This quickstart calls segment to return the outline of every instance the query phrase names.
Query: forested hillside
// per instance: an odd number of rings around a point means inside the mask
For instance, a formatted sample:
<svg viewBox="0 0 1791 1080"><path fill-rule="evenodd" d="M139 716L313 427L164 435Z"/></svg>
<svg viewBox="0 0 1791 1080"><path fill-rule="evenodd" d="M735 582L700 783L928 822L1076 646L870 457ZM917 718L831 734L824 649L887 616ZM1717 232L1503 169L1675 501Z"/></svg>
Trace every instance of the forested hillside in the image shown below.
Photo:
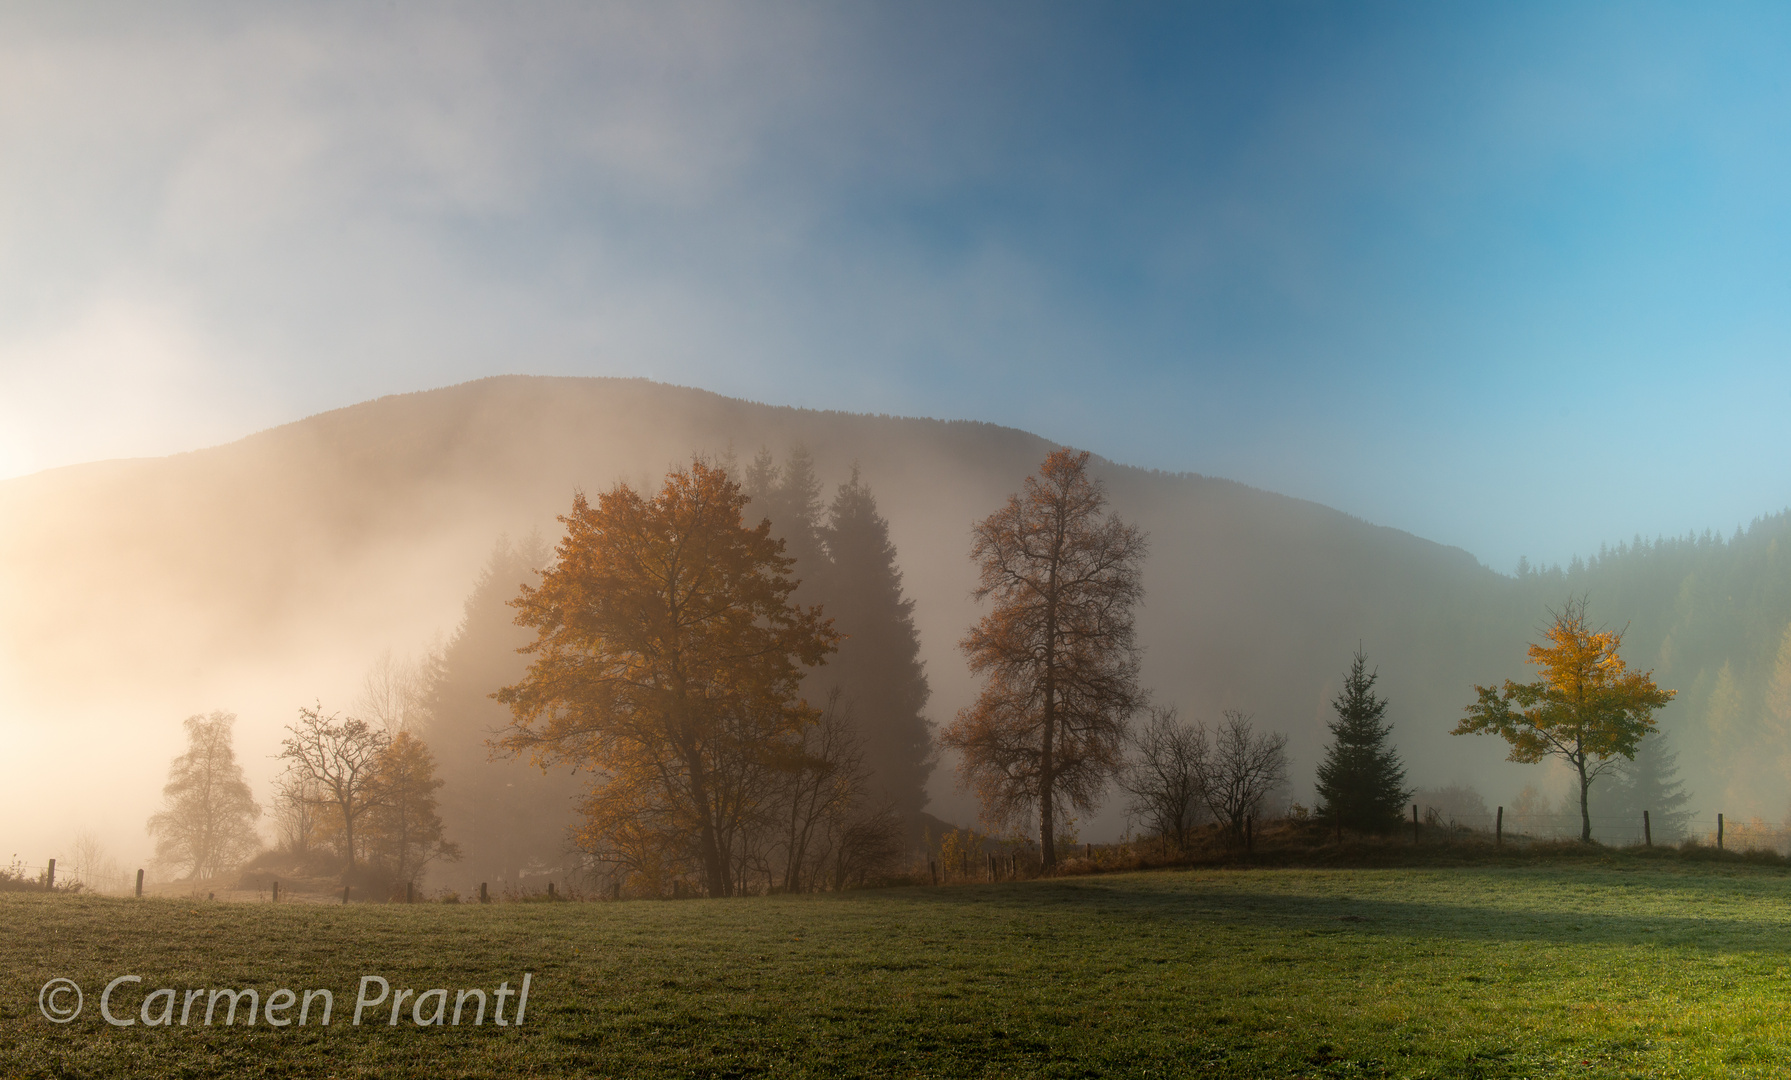
<svg viewBox="0 0 1791 1080"><path fill-rule="evenodd" d="M913 747L919 717L945 722L974 694L955 644L976 615L968 528L1016 488L1052 446L1046 438L994 425L820 412L768 406L637 380L505 377L356 405L193 454L67 468L0 483L0 712L14 729L41 732L44 783L99 799L152 801L180 717L215 708L237 711L247 761L273 744L300 704L346 707L368 661L383 649L457 656L452 692L480 715L438 753L447 778L469 765L504 712L483 696L518 665L501 602L553 542L575 491L599 492L620 480L651 490L668 468L702 452L749 473L764 449L774 469L805 459L809 502L780 504L790 485L760 477L755 501L818 572L802 594L876 617L815 683L884 678L889 746L907 746L906 774L886 776L889 791L912 807L924 782L932 813L969 823L974 806L954 789L950 760L930 772ZM1595 621L1629 628L1627 655L1681 695L1662 715L1701 809L1784 816L1780 777L1791 742L1791 586L1783 553L1791 520L1774 515L1733 536L1628 544L1563 569L1499 575L1463 553L1314 504L1207 477L1158 473L1095 460L1116 510L1151 536L1138 628L1155 700L1204 719L1234 707L1291 736L1295 799L1308 799L1329 705L1359 643L1379 672L1396 740L1418 784L1474 783L1494 803L1548 777L1542 768L1504 764L1501 744L1447 735L1476 684L1523 675L1523 648L1552 605L1586 592ZM856 577L870 591L828 590L826 567L810 553L831 545L863 564ZM144 754L157 763L137 785L87 779L118 775ZM85 768L63 763L62 731L82 733ZM1124 823L1110 810L1095 827L1116 832Z"/></svg>

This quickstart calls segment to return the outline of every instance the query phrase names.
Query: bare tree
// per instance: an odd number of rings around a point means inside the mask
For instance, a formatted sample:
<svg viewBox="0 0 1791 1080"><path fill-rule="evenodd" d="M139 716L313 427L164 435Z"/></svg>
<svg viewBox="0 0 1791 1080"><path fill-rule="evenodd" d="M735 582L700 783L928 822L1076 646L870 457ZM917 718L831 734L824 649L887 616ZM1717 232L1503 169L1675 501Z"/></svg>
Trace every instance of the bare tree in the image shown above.
<svg viewBox="0 0 1791 1080"><path fill-rule="evenodd" d="M1147 545L1141 532L1107 511L1105 493L1087 474L1087 452L1054 451L1008 503L973 528L972 556L981 570L976 599L994 599L993 609L959 642L973 671L986 679L975 705L961 711L940 741L961 753L960 777L976 787L985 820L995 825L1016 823L1037 810L1043 870L1056 866L1055 824L1062 810L1093 811L1108 780L1122 767L1125 725L1146 698L1137 683L1139 655L1132 611L1142 598L1141 569Z"/></svg>
<svg viewBox="0 0 1791 1080"><path fill-rule="evenodd" d="M1235 839L1242 837L1246 819L1259 814L1266 799L1277 788L1286 783L1287 759L1286 751L1287 737L1280 733L1255 733L1249 715L1236 710L1226 710L1213 739L1213 746L1201 775L1204 801L1215 817L1225 824Z"/></svg>
<svg viewBox="0 0 1791 1080"><path fill-rule="evenodd" d="M299 855L308 854L317 840L322 801L317 784L289 769L276 778L273 811L278 848Z"/></svg>
<svg viewBox="0 0 1791 1080"><path fill-rule="evenodd" d="M1205 727L1180 721L1174 708L1152 709L1147 723L1130 737L1134 754L1118 781L1131 798L1128 810L1130 816L1180 851L1186 851L1193 830L1207 814L1203 778L1208 762L1210 743Z"/></svg>
<svg viewBox="0 0 1791 1080"><path fill-rule="evenodd" d="M369 667L363 678L362 692L355 706L359 714L382 727L388 736L395 737L404 732L419 733L422 727L427 707L427 664L396 656L388 647Z"/></svg>
<svg viewBox="0 0 1791 1080"><path fill-rule="evenodd" d="M292 736L285 740L280 757L288 761L288 783L311 792L315 805L326 807L332 812L326 824L341 829L340 849L351 871L357 864L356 827L365 815L383 803L377 770L391 737L354 716L340 721L335 715L323 716L320 706L300 709L300 721L287 727Z"/></svg>
<svg viewBox="0 0 1791 1080"><path fill-rule="evenodd" d="M183 871L187 878L209 877L238 864L261 846L252 824L262 813L234 756L232 728L237 717L227 712L214 712L207 716L192 715L184 723L188 739L187 753L173 759L164 790L164 808L149 819L148 831L156 837L156 862Z"/></svg>
<svg viewBox="0 0 1791 1080"><path fill-rule="evenodd" d="M832 835L862 800L870 772L865 766L861 740L856 736L852 708L837 688L832 691L819 721L804 733L800 751L792 755L782 772L783 786L775 805L779 807L784 891L801 892L816 879L826 861Z"/></svg>

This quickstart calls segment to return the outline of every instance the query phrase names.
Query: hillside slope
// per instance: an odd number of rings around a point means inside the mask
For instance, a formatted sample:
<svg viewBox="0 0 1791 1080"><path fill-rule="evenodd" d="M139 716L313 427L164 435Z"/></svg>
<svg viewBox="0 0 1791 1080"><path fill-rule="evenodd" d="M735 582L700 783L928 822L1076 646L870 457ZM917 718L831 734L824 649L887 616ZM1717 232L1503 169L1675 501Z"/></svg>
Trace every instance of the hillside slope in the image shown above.
<svg viewBox="0 0 1791 1080"><path fill-rule="evenodd" d="M165 458L78 465L0 484L0 715L22 739L58 722L159 762L178 749L168 733L187 712L230 707L243 714L244 740L270 754L292 709L315 698L345 705L368 661L384 647L412 653L454 625L460 604L497 535L541 530L551 540L575 489L598 490L620 481L647 487L694 452L721 455L806 444L830 490L857 463L892 526L934 690L932 717L944 722L974 693L954 644L975 615L967 531L1034 470L1052 444L1036 435L987 424L821 412L763 405L640 380L502 377L339 409L210 449ZM1293 736L1295 798L1307 797L1331 697L1358 642L1380 669L1400 745L1423 784L1500 774L1490 798L1523 777L1495 745L1445 734L1476 683L1521 673L1522 646L1554 597L1481 567L1467 554L1306 502L1207 477L1160 473L1097 462L1118 511L1151 533L1147 602L1139 622L1156 699L1200 718L1234 706ZM938 808L968 817L945 768L934 780ZM161 780L159 763L146 782L135 774L122 788L149 799ZM1597 614L1621 623L1639 613L1602 608Z"/></svg>

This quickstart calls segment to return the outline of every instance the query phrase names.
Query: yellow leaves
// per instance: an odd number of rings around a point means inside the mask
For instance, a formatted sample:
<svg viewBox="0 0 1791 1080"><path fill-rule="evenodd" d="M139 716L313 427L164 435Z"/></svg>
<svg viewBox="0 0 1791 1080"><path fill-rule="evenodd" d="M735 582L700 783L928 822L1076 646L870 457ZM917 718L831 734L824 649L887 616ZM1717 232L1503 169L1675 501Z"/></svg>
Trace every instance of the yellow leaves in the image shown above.
<svg viewBox="0 0 1791 1080"><path fill-rule="evenodd" d="M1590 627L1584 598L1566 603L1543 632L1546 643L1529 645L1528 662L1540 669L1541 678L1526 685L1507 680L1501 688L1476 686L1477 700L1466 709L1453 734L1496 733L1511 743L1511 761L1536 762L1549 755L1560 755L1581 768L1590 760L1621 756L1633 759L1637 744L1654 727L1653 712L1674 699L1675 692L1657 687L1650 672L1630 671L1619 653L1623 634Z"/></svg>

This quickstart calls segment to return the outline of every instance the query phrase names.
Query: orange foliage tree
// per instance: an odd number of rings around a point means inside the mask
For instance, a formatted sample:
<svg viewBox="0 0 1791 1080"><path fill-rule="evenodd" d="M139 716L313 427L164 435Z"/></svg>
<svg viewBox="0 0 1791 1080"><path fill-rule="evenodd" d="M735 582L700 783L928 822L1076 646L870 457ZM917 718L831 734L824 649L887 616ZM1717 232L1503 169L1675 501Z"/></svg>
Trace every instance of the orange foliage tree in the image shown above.
<svg viewBox="0 0 1791 1080"><path fill-rule="evenodd" d="M1139 657L1132 612L1142 596L1140 565L1147 549L1143 533L1107 512L1103 488L1087 475L1087 452L1054 451L1017 495L973 529L972 556L980 567L979 600L994 599L993 607L960 643L972 670L986 679L981 695L945 730L941 742L962 754L959 774L976 789L986 820L997 826L1016 824L1037 809L1043 869L1055 867L1056 816L1071 807L1091 813L1107 781L1120 770L1127 723L1145 698L1137 683Z"/></svg>
<svg viewBox="0 0 1791 1080"><path fill-rule="evenodd" d="M1527 662L1540 668L1542 678L1527 684L1506 680L1502 688L1475 686L1479 699L1468 707L1452 734L1496 733L1512 745L1509 760L1534 763L1548 756L1559 756L1575 769L1579 782L1583 842L1592 840L1587 798L1591 783L1619 759L1633 760L1641 740L1655 727L1653 712L1673 700L1676 691L1659 689L1648 672L1631 671L1619 655L1622 633L1590 628L1586 598L1570 599L1542 632L1550 644L1531 644Z"/></svg>
<svg viewBox="0 0 1791 1080"><path fill-rule="evenodd" d="M584 804L580 843L650 877L664 873L668 863L694 866L711 896L733 895L741 843L775 794L779 772L799 752L803 734L820 713L799 696L804 667L821 664L839 638L818 608L792 604L791 560L764 523L749 529L741 520L746 498L724 469L699 461L669 474L659 494L649 499L620 483L592 504L577 495L552 566L514 601L518 624L535 628L538 638L523 650L535 657L522 681L497 693L514 715L498 746L546 765L562 761L599 775Z"/></svg>

